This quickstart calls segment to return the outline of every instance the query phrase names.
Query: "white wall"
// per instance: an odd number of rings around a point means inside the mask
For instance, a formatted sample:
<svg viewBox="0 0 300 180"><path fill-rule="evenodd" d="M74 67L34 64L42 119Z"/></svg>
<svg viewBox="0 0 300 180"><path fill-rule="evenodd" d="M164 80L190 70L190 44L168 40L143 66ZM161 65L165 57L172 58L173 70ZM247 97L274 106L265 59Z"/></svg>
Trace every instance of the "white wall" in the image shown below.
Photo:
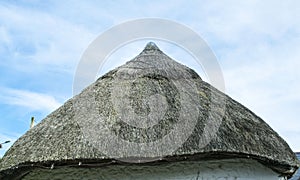
<svg viewBox="0 0 300 180"><path fill-rule="evenodd" d="M94 168L64 168L58 167L51 170L47 170L43 169L29 173L24 179L96 179L103 179L129 180L135 180L139 179L144 180L216 180L277 180L284 178L279 178L276 173L257 162L252 160L242 159L237 159L233 160L212 161L200 162L182 162L163 164L156 166L137 165L129 166L118 165Z"/></svg>

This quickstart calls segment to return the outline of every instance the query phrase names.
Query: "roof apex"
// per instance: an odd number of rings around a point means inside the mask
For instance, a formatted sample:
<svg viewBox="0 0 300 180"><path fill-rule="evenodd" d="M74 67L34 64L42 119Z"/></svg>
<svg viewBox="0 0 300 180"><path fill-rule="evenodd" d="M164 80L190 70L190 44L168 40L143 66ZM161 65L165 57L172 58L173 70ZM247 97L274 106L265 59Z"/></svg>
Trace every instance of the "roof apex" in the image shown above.
<svg viewBox="0 0 300 180"><path fill-rule="evenodd" d="M150 41L151 42L148 42L143 50L140 54L141 55L148 55L155 54L157 55L164 54L155 43Z"/></svg>
<svg viewBox="0 0 300 180"><path fill-rule="evenodd" d="M145 47L144 50L144 51L147 50L145 51L150 50L159 50L160 52L160 50L157 45L153 42L148 42Z"/></svg>

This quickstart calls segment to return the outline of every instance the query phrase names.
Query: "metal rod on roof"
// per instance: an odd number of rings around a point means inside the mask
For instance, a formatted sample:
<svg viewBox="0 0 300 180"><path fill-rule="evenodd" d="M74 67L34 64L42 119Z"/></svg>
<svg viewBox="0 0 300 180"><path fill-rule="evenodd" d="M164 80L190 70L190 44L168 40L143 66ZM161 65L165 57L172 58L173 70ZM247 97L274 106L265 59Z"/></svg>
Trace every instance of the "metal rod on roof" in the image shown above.
<svg viewBox="0 0 300 180"><path fill-rule="evenodd" d="M31 117L30 130L34 125L34 117Z"/></svg>

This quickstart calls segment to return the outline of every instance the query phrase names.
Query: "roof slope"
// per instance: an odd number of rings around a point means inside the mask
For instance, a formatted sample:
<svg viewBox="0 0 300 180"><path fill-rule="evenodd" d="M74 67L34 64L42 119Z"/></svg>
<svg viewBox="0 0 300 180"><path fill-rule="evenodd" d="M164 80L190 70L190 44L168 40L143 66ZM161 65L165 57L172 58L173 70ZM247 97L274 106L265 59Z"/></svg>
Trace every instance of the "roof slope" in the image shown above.
<svg viewBox="0 0 300 180"><path fill-rule="evenodd" d="M92 140L87 137L85 126L91 128L102 129L97 122L101 121L116 135L129 142L144 143L158 140L173 130L172 126L178 121L181 105L179 100L178 85L169 81L183 79L184 87L195 92L187 95L193 102L196 107L183 116L193 117L193 114L197 115L195 126L191 130L187 129L191 134L180 147L161 158L157 161L170 160L183 160L188 159L192 160L226 158L250 158L255 159L283 175L291 176L299 166L298 160L286 142L260 118L240 104L202 80L193 70L176 62L166 55L151 42L137 57L123 65L109 72L85 89L78 95L69 100L63 105L49 115L15 142L0 162L0 177L8 177L13 174L22 174L36 166L46 166L75 165L79 162L92 164L112 162L105 151L94 146ZM153 122L141 121L154 128L147 131L143 128L138 128L142 124L136 124L134 129L120 119L133 116L127 108L128 103L134 107L134 112L142 116L151 113L151 109L142 100L147 96L153 95L153 93L163 94L166 98L168 105L163 121L156 121L153 126ZM210 112L212 116L210 126L220 126L213 139L204 147L203 140L211 137L203 133ZM115 92L119 90L129 96L130 102L122 102L123 95ZM132 154L115 155L113 159L132 158ZM221 98L225 99L225 111L223 116L220 102ZM116 106L124 108L120 113L115 110ZM221 125L215 119L222 118ZM98 141L104 137L92 137ZM101 146L110 144L109 140ZM160 147L151 151L160 151ZM144 155L150 157L154 154ZM173 139L175 144L178 139ZM191 80L194 85L190 86ZM119 151L120 147L115 149Z"/></svg>

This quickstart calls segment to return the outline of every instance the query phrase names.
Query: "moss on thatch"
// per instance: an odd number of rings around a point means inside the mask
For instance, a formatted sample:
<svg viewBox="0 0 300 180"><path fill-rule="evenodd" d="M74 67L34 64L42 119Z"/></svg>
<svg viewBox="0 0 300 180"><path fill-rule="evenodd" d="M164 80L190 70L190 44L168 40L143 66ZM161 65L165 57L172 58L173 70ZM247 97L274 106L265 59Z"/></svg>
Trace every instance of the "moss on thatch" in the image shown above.
<svg viewBox="0 0 300 180"><path fill-rule="evenodd" d="M45 167L71 165L75 165L79 163L94 164L109 163L116 162L111 159L121 159L128 158L131 154L123 154L122 156L113 158L108 156L93 144L83 131L85 126L102 129L96 121L101 121L106 126L117 136L129 142L140 143L154 142L162 138L172 131L173 125L178 123L179 113L182 104L180 100L181 96L178 89L170 80L182 80L186 89L195 91L187 95L194 103L187 106L196 107L193 111L188 112L197 114L197 120L187 140L174 152L161 157L157 161L203 160L208 159L237 158L250 158L258 161L282 175L291 176L299 166L298 160L288 145L270 126L248 109L202 80L193 70L172 60L155 46L147 46L144 51L132 60L100 77L96 82L92 84L49 115L15 142L5 155L0 164L1 178L23 174L35 167ZM168 104L163 120L159 121L148 129L142 128L137 125L133 128L123 122L114 107L117 105L112 102L117 101L120 95L114 92L122 89L128 96L130 105L134 107L134 112L142 116L148 115L151 110L149 106L144 104L143 99L156 94L160 94L164 97ZM213 137L203 131L211 114L210 125L213 129L220 125L216 134L207 145L203 146L204 140ZM122 111L121 117L132 116L126 111ZM166 147L160 147L151 151L158 151ZM225 110L221 105L225 101ZM221 125L216 121L221 118ZM150 153L146 158L153 158ZM94 137L96 140L103 137ZM113 84L117 80L118 84ZM176 144L177 139L173 139Z"/></svg>

